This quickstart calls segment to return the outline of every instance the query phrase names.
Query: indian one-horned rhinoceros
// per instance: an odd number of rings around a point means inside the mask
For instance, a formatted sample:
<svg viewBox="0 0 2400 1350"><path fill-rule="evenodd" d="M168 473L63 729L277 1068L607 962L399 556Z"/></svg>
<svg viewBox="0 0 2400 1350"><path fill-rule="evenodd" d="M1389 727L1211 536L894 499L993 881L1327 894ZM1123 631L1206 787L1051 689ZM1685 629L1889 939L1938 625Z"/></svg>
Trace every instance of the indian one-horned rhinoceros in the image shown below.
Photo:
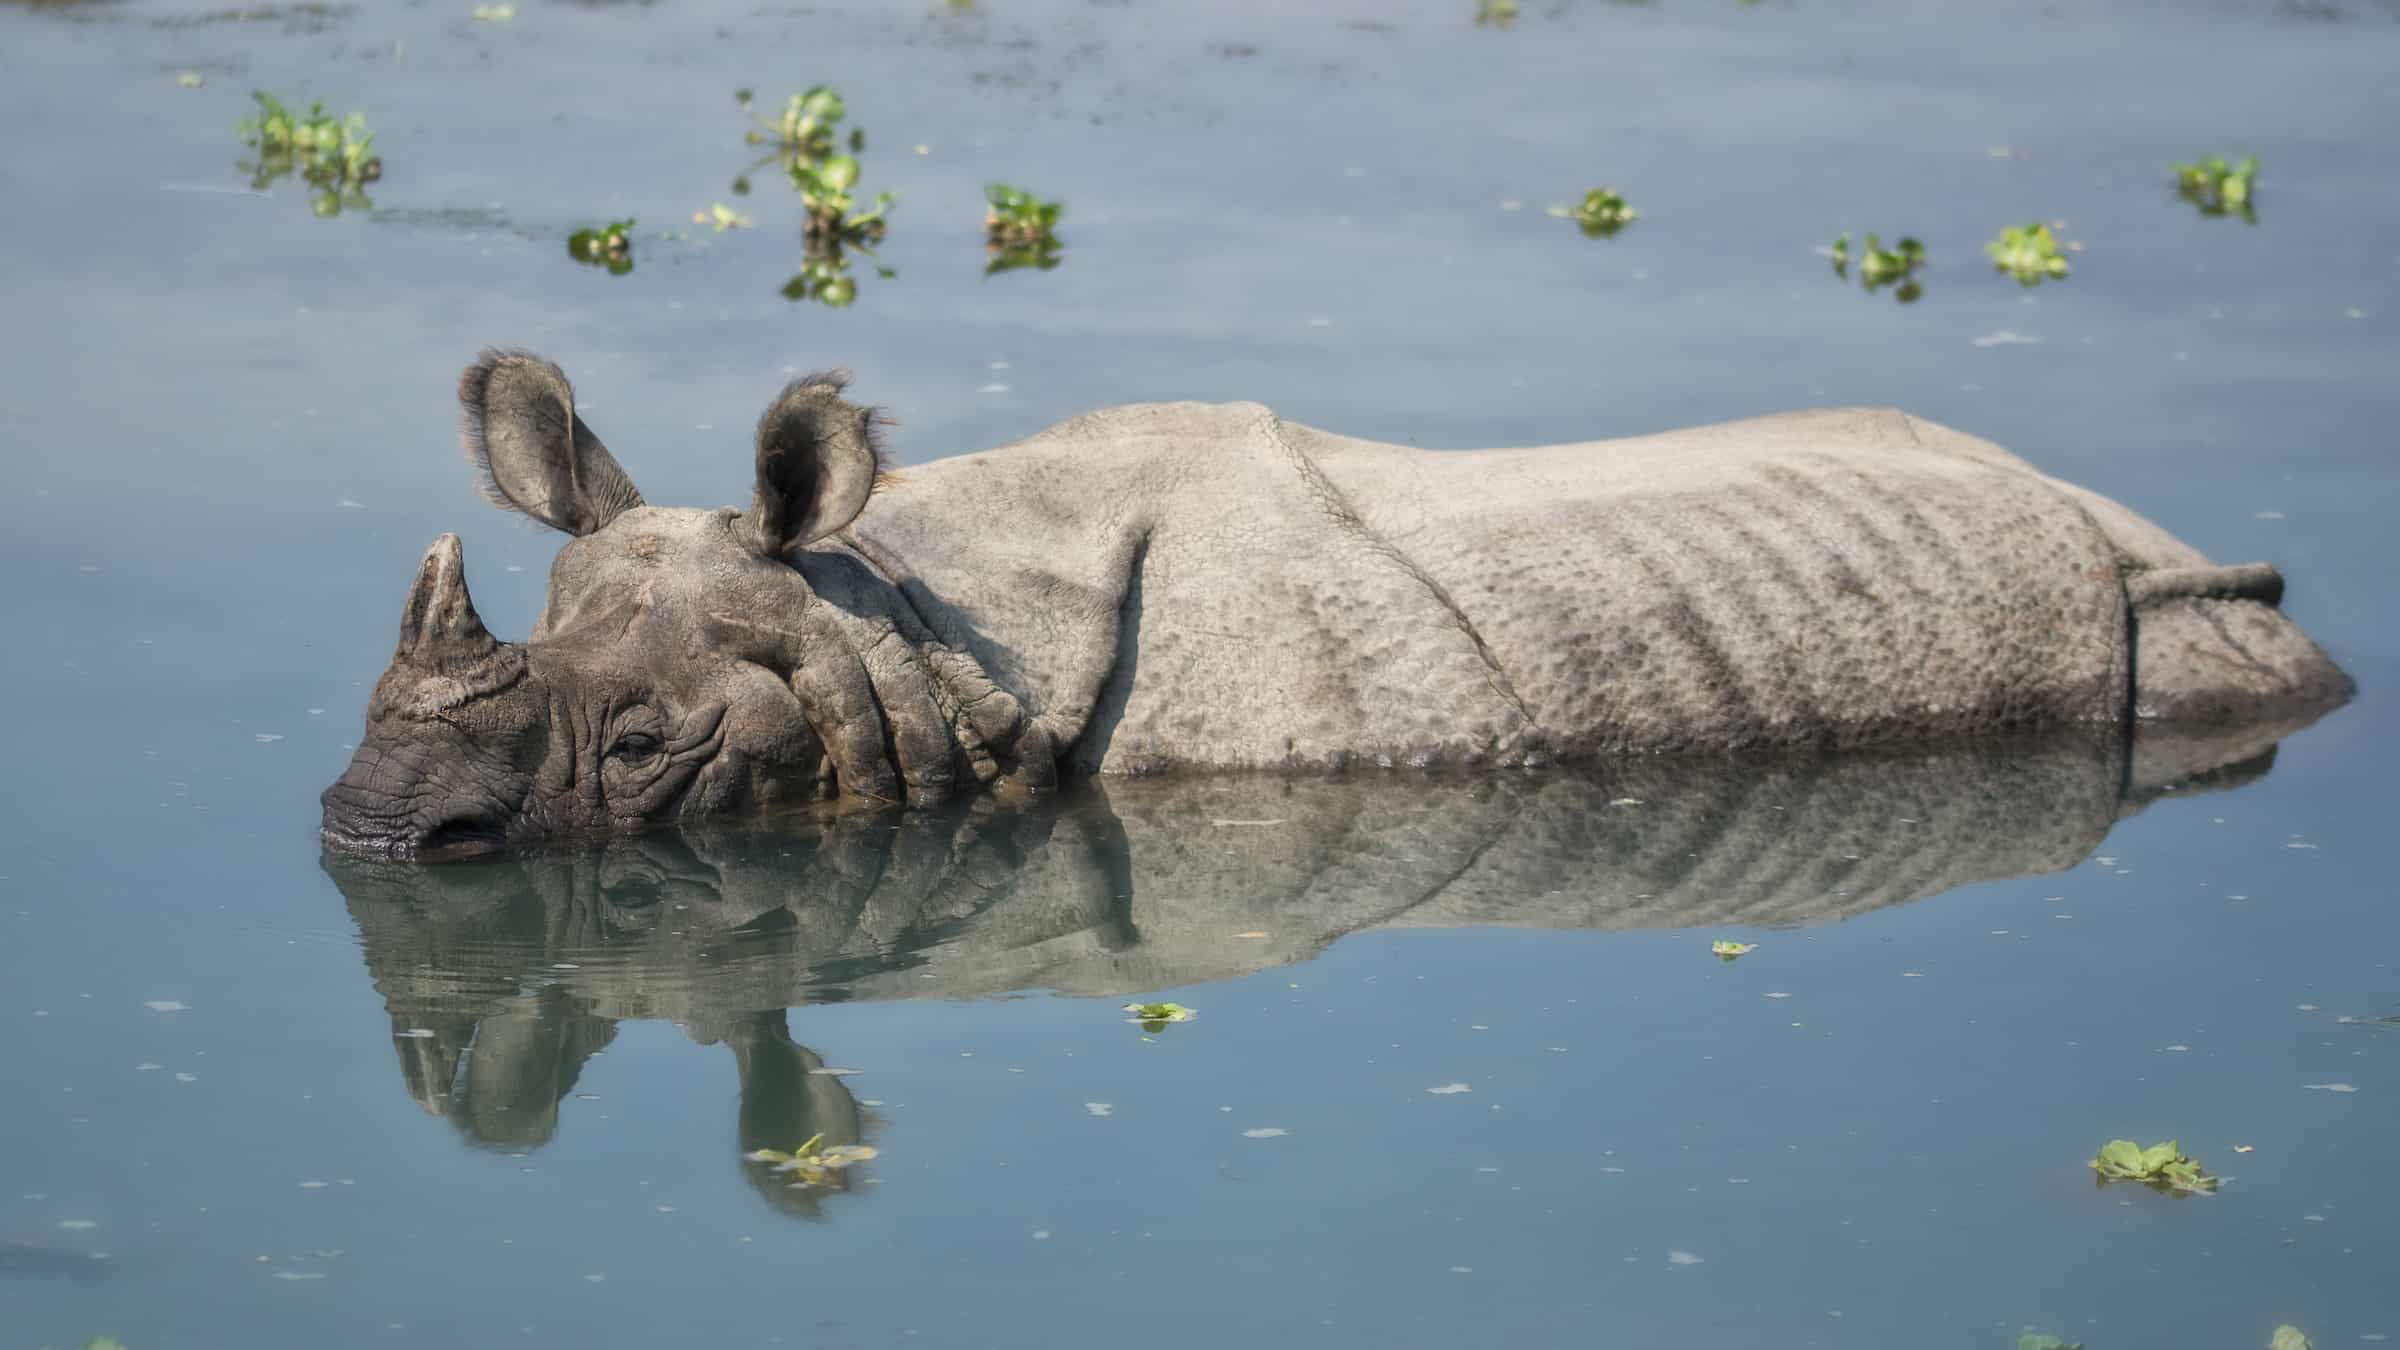
<svg viewBox="0 0 2400 1350"><path fill-rule="evenodd" d="M423 557L354 762L324 796L324 836L338 846L423 857L803 801L926 802L981 784L1046 789L1063 773L1531 765L1629 752L1825 749L1988 735L2075 723L2298 724L2347 699L2350 681L2277 609L2282 579L2266 564L2221 567L2117 503L2049 477L1991 444L1890 409L1800 412L1640 438L1526 449L1426 453L1287 424L1259 405L1148 404L1089 413L1007 447L887 473L873 413L844 400L840 374L793 381L759 421L754 500L747 510L651 507L579 416L565 375L534 355L494 351L461 377L467 443L494 501L572 535L553 563L547 604L528 642L497 642L472 609L456 536L439 537Z"/></svg>

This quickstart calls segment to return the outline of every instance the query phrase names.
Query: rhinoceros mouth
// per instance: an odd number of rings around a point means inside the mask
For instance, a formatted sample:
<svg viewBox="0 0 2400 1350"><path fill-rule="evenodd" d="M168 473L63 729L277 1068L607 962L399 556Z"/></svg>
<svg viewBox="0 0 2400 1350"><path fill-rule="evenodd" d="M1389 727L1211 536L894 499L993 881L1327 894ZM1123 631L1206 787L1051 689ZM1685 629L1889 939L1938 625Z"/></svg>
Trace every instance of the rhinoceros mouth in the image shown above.
<svg viewBox="0 0 2400 1350"><path fill-rule="evenodd" d="M464 815L444 819L427 828L408 823L387 824L351 821L328 821L321 827L320 838L325 846L348 855L390 860L439 861L477 856L502 850L508 841L503 827L477 816Z"/></svg>

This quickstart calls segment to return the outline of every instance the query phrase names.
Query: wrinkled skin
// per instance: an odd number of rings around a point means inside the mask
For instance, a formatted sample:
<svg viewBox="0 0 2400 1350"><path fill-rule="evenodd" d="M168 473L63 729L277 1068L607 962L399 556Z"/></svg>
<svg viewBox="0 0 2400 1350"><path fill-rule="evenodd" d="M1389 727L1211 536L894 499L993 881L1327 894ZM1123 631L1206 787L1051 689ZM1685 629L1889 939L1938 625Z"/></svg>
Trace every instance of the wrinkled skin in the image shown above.
<svg viewBox="0 0 2400 1350"><path fill-rule="evenodd" d="M581 419L563 373L527 353L487 352L461 379L467 443L496 502L568 533L529 641L499 643L474 615L456 537L443 535L424 556L353 764L324 795L324 838L347 851L427 859L805 804L836 809L932 804L962 791L1045 792L1065 774L1396 767L1487 770L1630 753L1825 750L1935 743L2082 725L2283 735L2349 698L2351 682L2279 609L2283 579L2267 565L2219 566L2118 504L2044 475L1996 446L1888 409L1800 413L1621 441L1460 454L1375 445L1285 423L1256 405L1154 405L1095 412L1008 448L923 465L895 487L880 465L875 415L843 400L839 375L795 380L761 417L749 510L651 507Z"/></svg>

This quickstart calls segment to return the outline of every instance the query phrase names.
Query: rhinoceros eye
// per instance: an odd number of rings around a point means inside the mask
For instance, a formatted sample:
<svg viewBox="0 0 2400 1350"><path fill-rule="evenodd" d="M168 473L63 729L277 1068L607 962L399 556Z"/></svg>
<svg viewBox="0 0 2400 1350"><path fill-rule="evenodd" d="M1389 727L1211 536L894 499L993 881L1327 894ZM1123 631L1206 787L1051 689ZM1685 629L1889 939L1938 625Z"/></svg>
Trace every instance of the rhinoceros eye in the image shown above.
<svg viewBox="0 0 2400 1350"><path fill-rule="evenodd" d="M649 759L663 748L660 739L646 732L635 731L626 733L609 750L609 756L638 762Z"/></svg>

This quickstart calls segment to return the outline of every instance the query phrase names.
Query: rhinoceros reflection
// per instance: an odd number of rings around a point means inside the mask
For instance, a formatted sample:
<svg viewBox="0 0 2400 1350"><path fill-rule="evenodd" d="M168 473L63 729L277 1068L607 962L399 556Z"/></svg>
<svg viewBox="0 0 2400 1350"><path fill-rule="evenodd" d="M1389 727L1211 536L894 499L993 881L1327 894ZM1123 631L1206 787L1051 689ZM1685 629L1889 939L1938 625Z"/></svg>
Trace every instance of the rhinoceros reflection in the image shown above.
<svg viewBox="0 0 2400 1350"><path fill-rule="evenodd" d="M1630 760L1601 777L1542 775L1446 787L1405 779L1117 781L1022 807L983 802L943 812L844 816L622 838L596 849L429 867L326 856L361 931L368 970L387 1002L410 1094L484 1145L527 1149L548 1140L583 1065L625 1019L669 1019L698 1043L730 1046L742 1082L739 1151L862 1141L868 1125L852 1095L786 1029L786 1009L837 1000L977 996L1030 988L1110 998L1236 976L1309 958L1343 935L1373 928L1511 925L1602 930L1830 922L1984 880L2063 869L2087 857L2117 820L2166 792L2239 784L2272 764L2273 740L2127 742L2113 734L1901 756L1714 762ZM802 1212L814 1202L752 1165L761 1191Z"/></svg>

